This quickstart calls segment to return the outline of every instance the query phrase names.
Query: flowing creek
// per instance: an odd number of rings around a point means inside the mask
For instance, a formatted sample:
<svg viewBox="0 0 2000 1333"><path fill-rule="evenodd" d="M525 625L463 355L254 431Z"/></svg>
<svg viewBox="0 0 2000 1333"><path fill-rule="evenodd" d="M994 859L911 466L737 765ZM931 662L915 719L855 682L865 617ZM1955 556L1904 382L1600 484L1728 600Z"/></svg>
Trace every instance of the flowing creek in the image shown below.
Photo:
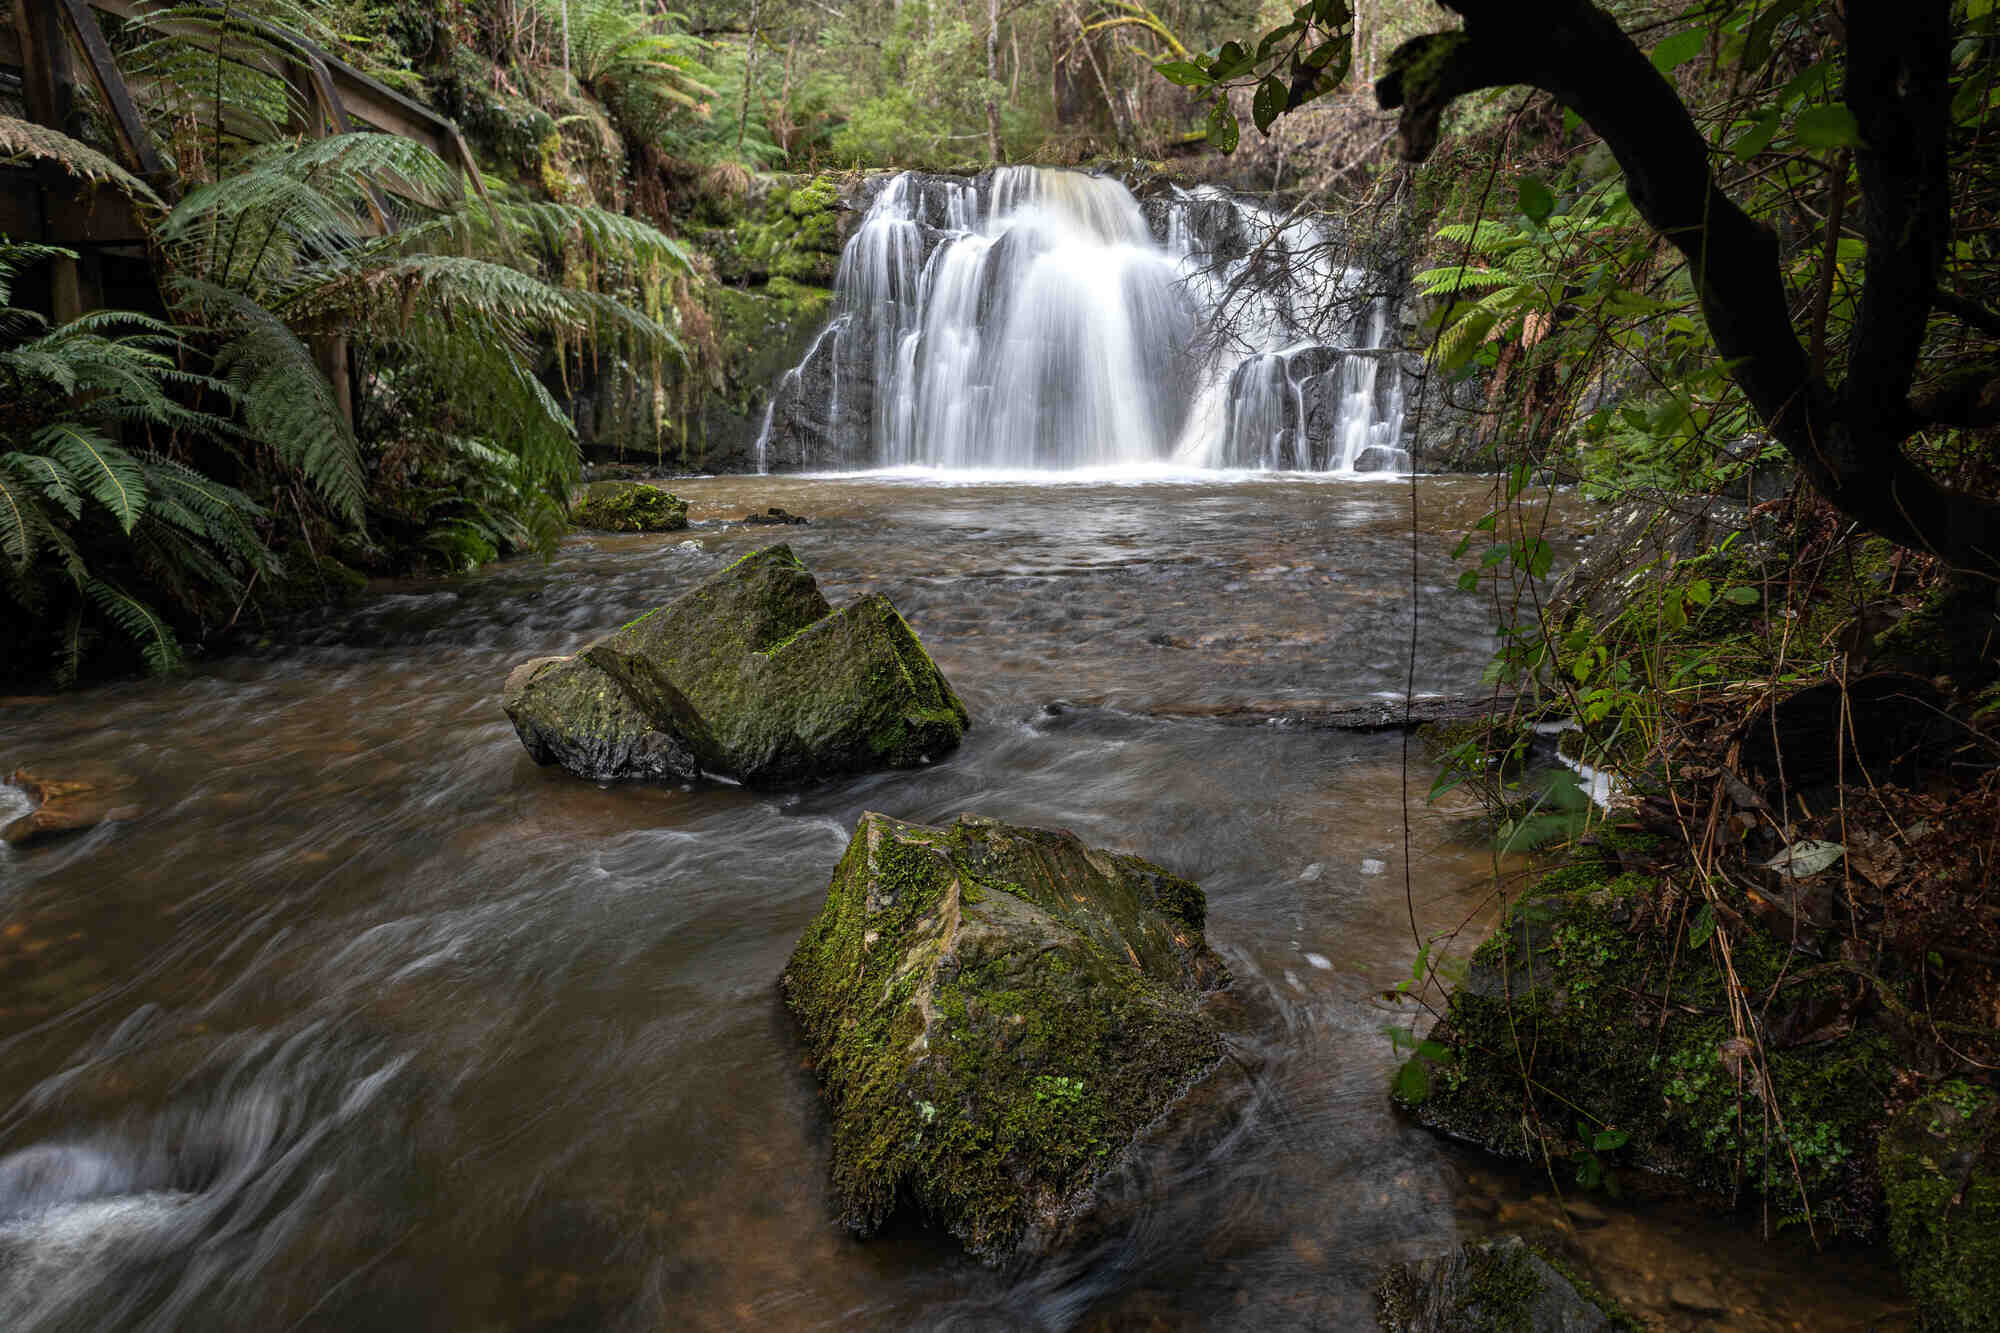
<svg viewBox="0 0 2000 1333"><path fill-rule="evenodd" d="M182 679L3 703L0 763L111 763L138 777L139 816L0 861L0 1328L386 1330L1367 1328L1378 1268L1486 1231L1554 1226L1548 1177L1496 1169L1397 1121L1385 1095L1398 1057L1384 1030L1411 1018L1383 997L1415 956L1404 892L1405 793L1414 912L1427 931L1489 920L1490 859L1461 806L1425 806L1431 771L1401 736L1167 716L1254 702L1347 703L1404 689L1413 581L1419 595L1416 689L1473 690L1491 645L1486 607L1455 592L1445 552L1490 500L1483 478L1380 482L1280 476L940 480L913 476L715 478L675 484L694 504L690 533L570 539L552 562L516 561L460 580L379 590L357 607ZM963 810L1076 830L1088 843L1132 850L1200 881L1247 1019L1235 1047L1259 1073L1259 1098L1198 1156L1133 1183L1112 1239L1062 1259L991 1272L914 1227L860 1242L829 1220L821 1104L775 982L862 810L941 822ZM745 550L788 540L836 603L881 590L906 614L973 712L964 748L935 765L790 794L590 784L529 762L498 706L507 668L624 622ZM1748 1224L1597 1197L1571 1243L1594 1279L1664 1328L1851 1329L1905 1326L1888 1266L1871 1250L1815 1255L1802 1235L1755 1242ZM756 528L721 522L774 504L812 517L811 527ZM1697 1314L1675 1298L1706 1279L1725 1314Z"/></svg>

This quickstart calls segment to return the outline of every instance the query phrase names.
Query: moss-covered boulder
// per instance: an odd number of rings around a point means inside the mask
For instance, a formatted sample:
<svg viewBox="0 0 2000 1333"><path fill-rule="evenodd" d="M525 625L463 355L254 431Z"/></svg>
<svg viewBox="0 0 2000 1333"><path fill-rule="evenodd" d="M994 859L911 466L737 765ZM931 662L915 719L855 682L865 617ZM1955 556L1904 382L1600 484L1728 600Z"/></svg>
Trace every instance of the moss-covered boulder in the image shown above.
<svg viewBox="0 0 2000 1333"><path fill-rule="evenodd" d="M618 683L580 657L551 656L533 659L513 669L505 682L502 704L526 749L539 765L558 765L572 773L595 780L636 779L663 781L690 780L700 776L700 762L678 733L655 724Z"/></svg>
<svg viewBox="0 0 2000 1333"><path fill-rule="evenodd" d="M687 527L688 504L685 500L657 486L637 481L599 481L589 485L571 511L571 522L575 527L622 532L658 532L682 530Z"/></svg>
<svg viewBox="0 0 2000 1333"><path fill-rule="evenodd" d="M1790 943L1741 915L1720 926L1707 910L1660 913L1652 875L1621 872L1610 858L1549 871L1511 906L1504 921L1480 947L1423 1050L1405 1066L1395 1088L1397 1101L1427 1126L1502 1155L1541 1163L1545 1155L1564 1160L1585 1180L1632 1169L1663 1176L1711 1199L1746 1201L1762 1194L1777 1217L1797 1218L1808 1204L1819 1232L1871 1233L1879 1202L1870 1160L1892 1063L1890 1039L1852 1016L1864 997L1850 974L1798 956L1785 966ZM1736 977L1751 995L1767 997L1763 1047L1782 1120L1768 1126L1756 1088L1758 1060L1727 1019L1727 979L1714 935L1726 928Z"/></svg>
<svg viewBox="0 0 2000 1333"><path fill-rule="evenodd" d="M512 688L529 664L510 677L507 710L537 761L571 765L565 755L603 753L598 737L608 733L635 747L649 730L675 738L700 769L754 785L780 785L846 773L917 765L955 748L969 723L969 714L907 624L885 598L874 594L835 612L789 547L778 545L749 554L676 599L585 647L558 670L547 662ZM584 776L659 776L652 772L606 773L600 769Z"/></svg>
<svg viewBox="0 0 2000 1333"><path fill-rule="evenodd" d="M1135 1137L1218 1063L1223 1043L1202 1001L1228 977L1204 938L1205 898L1197 886L1135 856L1087 848L1071 833L1015 827L968 815L941 829L870 814L864 814L831 882L825 907L799 943L783 977L784 997L800 1023L832 1113L832 1188L845 1223L866 1234L907 1201L986 1259L1049 1246L1092 1207L1095 1181L1130 1149Z"/></svg>
<svg viewBox="0 0 2000 1333"><path fill-rule="evenodd" d="M1393 1265L1375 1289L1381 1326L1390 1333L1609 1333L1614 1330L1638 1333L1643 1325L1554 1260L1514 1236L1494 1241L1466 1244L1447 1255Z"/></svg>
<svg viewBox="0 0 2000 1333"><path fill-rule="evenodd" d="M1882 1136L1877 1155L1888 1208L1890 1239L1909 1289L1919 1303L1926 1333L1993 1333L2000 1328L2000 1146L1993 1142L2000 1106L1991 1093L1953 1080L1899 1112Z"/></svg>

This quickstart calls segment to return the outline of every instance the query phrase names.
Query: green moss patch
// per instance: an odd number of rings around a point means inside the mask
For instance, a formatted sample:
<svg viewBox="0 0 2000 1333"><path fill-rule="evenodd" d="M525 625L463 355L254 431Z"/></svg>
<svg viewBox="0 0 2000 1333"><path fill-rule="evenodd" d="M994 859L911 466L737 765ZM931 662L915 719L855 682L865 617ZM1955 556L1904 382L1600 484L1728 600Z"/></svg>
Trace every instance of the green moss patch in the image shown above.
<svg viewBox="0 0 2000 1333"><path fill-rule="evenodd" d="M1086 848L1073 834L1012 827L966 815L948 829L909 824L871 813L863 815L818 917L801 940L784 974L784 996L801 1025L833 1116L832 1182L843 1221L866 1234L907 1203L988 1259L1046 1244L1091 1206L1094 1182L1168 1106L1220 1059L1222 1042L1200 999L1228 979L1201 932L1205 902L1198 887L1136 857Z"/></svg>
<svg viewBox="0 0 2000 1333"><path fill-rule="evenodd" d="M2000 1328L2000 1158L1993 1141L2000 1105L1990 1092L1953 1079L1901 1111L1881 1137L1879 1163L1889 1214L1889 1238L1929 1333L1993 1333Z"/></svg>
<svg viewBox="0 0 2000 1333"><path fill-rule="evenodd" d="M643 482L607 481L590 484L571 511L571 522L575 527L622 532L655 532L683 530L687 527L688 502L661 488Z"/></svg>
<svg viewBox="0 0 2000 1333"><path fill-rule="evenodd" d="M1547 873L1480 948L1431 1039L1449 1055L1397 1080L1400 1103L1431 1127L1507 1156L1541 1162L1544 1153L1567 1163L1581 1183L1593 1184L1627 1167L1657 1173L1724 1201L1766 1197L1775 1217L1798 1222L1809 1211L1820 1232L1868 1233L1875 1222L1875 1196L1870 1150L1891 1077L1892 1043L1877 1030L1836 1025L1766 1042L1778 1115L1767 1117L1753 1069L1727 1017L1725 978L1714 939L1679 926L1655 921L1652 878L1618 872L1610 863L1587 863ZM1795 959L1767 1016L1778 1030L1790 1014L1839 1013L1851 977L1807 972L1813 959ZM1730 933L1737 976L1752 995L1769 995L1785 965L1785 944L1745 921Z"/></svg>

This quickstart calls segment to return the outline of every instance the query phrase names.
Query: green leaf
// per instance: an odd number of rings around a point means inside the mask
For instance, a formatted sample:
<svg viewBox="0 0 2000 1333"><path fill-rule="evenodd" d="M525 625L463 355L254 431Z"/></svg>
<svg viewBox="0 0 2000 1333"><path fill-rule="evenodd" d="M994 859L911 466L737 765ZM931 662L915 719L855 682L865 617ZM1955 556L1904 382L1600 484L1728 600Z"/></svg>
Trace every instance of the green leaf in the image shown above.
<svg viewBox="0 0 2000 1333"><path fill-rule="evenodd" d="M1739 585L1728 588L1722 595L1729 602L1739 605L1750 605L1760 601L1761 595L1757 589L1749 586Z"/></svg>
<svg viewBox="0 0 2000 1333"><path fill-rule="evenodd" d="M1346 24L1353 18L1353 12L1346 0L1316 0L1313 6L1314 18L1320 25L1330 28L1336 28Z"/></svg>
<svg viewBox="0 0 2000 1333"><path fill-rule="evenodd" d="M1698 948L1707 943L1714 933L1716 926L1716 918L1713 905L1705 903L1690 924L1688 939L1690 948Z"/></svg>
<svg viewBox="0 0 2000 1333"><path fill-rule="evenodd" d="M1781 116L1779 110L1771 109L1759 114L1748 129L1735 140L1730 150L1738 162L1746 162L1766 150L1775 136L1781 124Z"/></svg>
<svg viewBox="0 0 2000 1333"><path fill-rule="evenodd" d="M1706 28L1694 27L1667 37L1655 46L1651 54L1652 64L1664 75L1700 54L1706 43L1709 34Z"/></svg>
<svg viewBox="0 0 2000 1333"><path fill-rule="evenodd" d="M1275 49L1285 41L1303 31L1307 26L1305 22L1296 20L1290 23L1274 28L1264 34L1259 43L1255 59L1259 64L1269 58Z"/></svg>
<svg viewBox="0 0 2000 1333"><path fill-rule="evenodd" d="M1554 211L1555 197L1545 184L1538 177L1526 176L1521 179L1518 186L1519 207L1523 214L1538 225L1545 222Z"/></svg>
<svg viewBox="0 0 2000 1333"><path fill-rule="evenodd" d="M1258 85L1253 98L1253 120L1260 133L1268 136L1272 124L1284 108L1287 91L1286 85L1275 76L1265 76Z"/></svg>
<svg viewBox="0 0 2000 1333"><path fill-rule="evenodd" d="M1546 577L1553 565L1554 551L1542 538L1534 538L1528 543L1525 565L1532 578L1541 579Z"/></svg>
<svg viewBox="0 0 2000 1333"><path fill-rule="evenodd" d="M1777 25L1801 7L1808 0L1778 0L1753 20L1746 34L1741 57L1742 67L1752 70L1759 69L1770 60L1774 52L1773 38Z"/></svg>
<svg viewBox="0 0 2000 1333"><path fill-rule="evenodd" d="M1859 128L1852 111L1843 103L1832 103L1809 108L1799 113L1794 126L1794 137L1800 143L1810 147L1825 149L1855 147L1861 143Z"/></svg>
<svg viewBox="0 0 2000 1333"><path fill-rule="evenodd" d="M1593 1151L1612 1151L1622 1147L1629 1141L1629 1136L1625 1131L1609 1128L1597 1132L1591 1137Z"/></svg>
<svg viewBox="0 0 2000 1333"><path fill-rule="evenodd" d="M1249 71L1255 63L1252 54L1238 42L1230 41L1221 46L1207 72L1214 82L1223 82Z"/></svg>
<svg viewBox="0 0 2000 1333"><path fill-rule="evenodd" d="M1207 127L1207 142L1223 154L1233 153L1239 140L1239 127L1235 116L1226 99L1218 99L1210 111Z"/></svg>
<svg viewBox="0 0 2000 1333"><path fill-rule="evenodd" d="M1156 72L1171 82L1184 87L1203 87L1211 85L1214 81L1210 74L1199 66L1187 61L1167 61L1154 65Z"/></svg>
<svg viewBox="0 0 2000 1333"><path fill-rule="evenodd" d="M1460 591L1467 592L1474 592L1478 590L1480 573L1476 570L1469 569L1462 572L1457 579L1457 586Z"/></svg>

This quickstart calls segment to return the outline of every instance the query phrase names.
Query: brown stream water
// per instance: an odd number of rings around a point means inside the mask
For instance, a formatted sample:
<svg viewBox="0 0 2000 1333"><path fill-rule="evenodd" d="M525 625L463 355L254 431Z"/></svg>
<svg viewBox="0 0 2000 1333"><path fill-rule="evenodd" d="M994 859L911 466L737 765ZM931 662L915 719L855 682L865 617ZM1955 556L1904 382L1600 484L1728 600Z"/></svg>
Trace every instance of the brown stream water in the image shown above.
<svg viewBox="0 0 2000 1333"><path fill-rule="evenodd" d="M1400 737L1156 715L1267 701L1346 702L1403 690L1416 588L1418 691L1473 690L1492 645L1489 610L1453 589L1449 545L1490 503L1484 479L1375 484L1296 478L1125 483L723 478L676 484L695 506L690 533L570 539L552 562L519 561L459 580L378 590L359 606L179 680L0 703L0 765L110 763L138 778L136 818L0 857L0 1322L5 1330L1234 1329L1372 1328L1368 1289L1381 1265L1494 1229L1534 1231L1662 1328L1851 1329L1905 1326L1900 1294L1875 1251L1815 1254L1802 1236L1759 1242L1749 1224L1594 1198L1566 1231L1545 1176L1501 1171L1398 1121L1385 1096L1406 1014L1382 996L1415 957L1404 887L1404 794L1408 791L1411 903L1426 932L1485 917L1491 860L1460 807L1426 807L1430 773ZM1236 1048L1260 1073L1256 1098L1196 1159L1126 1179L1116 1234L1081 1253L992 1272L915 1226L857 1241L829 1220L823 1108L774 984L862 810L940 822L964 810L1074 831L1197 878L1208 893L1210 930L1252 1017ZM791 794L596 785L530 763L498 706L508 666L618 625L750 548L789 540L836 603L881 590L906 614L973 711L963 748L935 765ZM770 504L813 516L809 528L724 524Z"/></svg>

